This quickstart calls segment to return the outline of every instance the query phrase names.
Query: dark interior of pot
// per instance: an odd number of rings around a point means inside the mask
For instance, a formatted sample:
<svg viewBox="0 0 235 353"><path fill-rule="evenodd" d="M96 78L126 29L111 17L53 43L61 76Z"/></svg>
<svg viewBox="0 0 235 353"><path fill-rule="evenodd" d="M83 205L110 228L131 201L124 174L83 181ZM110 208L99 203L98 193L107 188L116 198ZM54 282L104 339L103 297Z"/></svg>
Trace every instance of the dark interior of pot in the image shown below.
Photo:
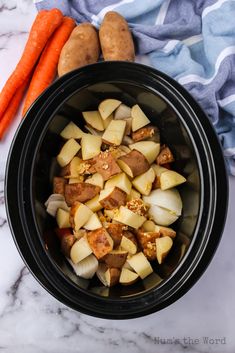
<svg viewBox="0 0 235 353"><path fill-rule="evenodd" d="M65 276L82 288L102 296L108 296L114 298L135 295L155 287L170 276L185 256L193 238L200 204L200 179L195 150L186 128L174 109L167 100L149 89L131 84L121 82L119 83L107 82L93 85L78 91L59 107L52 120L40 146L34 168L33 184L36 220L47 252L54 265L62 271ZM72 121L83 129L83 121L81 112L87 110L96 110L99 103L106 98L117 98L127 105L131 106L138 103L143 109L150 120L160 129L161 141L167 143L173 151L176 158L173 169L180 172L187 178L187 182L178 188L183 202L183 213L179 220L171 226L177 231L177 236L173 247L164 264L160 265L153 263L154 273L130 286L124 286L118 285L110 289L104 287L98 279L86 280L76 276L60 251L60 244L54 232L56 225L55 219L48 215L45 210L44 203L52 192L52 177L58 175L59 166L57 165L56 158L63 142L59 134L68 122Z"/></svg>

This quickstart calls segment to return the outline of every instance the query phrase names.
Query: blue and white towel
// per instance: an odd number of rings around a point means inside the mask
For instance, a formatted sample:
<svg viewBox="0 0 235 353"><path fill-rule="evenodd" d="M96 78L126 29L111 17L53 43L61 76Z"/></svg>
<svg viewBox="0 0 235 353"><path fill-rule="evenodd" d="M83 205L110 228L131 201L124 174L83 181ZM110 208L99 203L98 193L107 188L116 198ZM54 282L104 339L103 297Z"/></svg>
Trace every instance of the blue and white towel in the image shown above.
<svg viewBox="0 0 235 353"><path fill-rule="evenodd" d="M206 112L218 133L224 152L230 173L235 175L235 0L120 0L65 0L61 1L51 0L35 0L38 9L58 7L67 15L74 17L79 22L89 21L98 28L106 12L113 10L118 12L127 19L137 43L137 50L139 55L147 55L152 65L175 79L187 89L196 99Z"/></svg>

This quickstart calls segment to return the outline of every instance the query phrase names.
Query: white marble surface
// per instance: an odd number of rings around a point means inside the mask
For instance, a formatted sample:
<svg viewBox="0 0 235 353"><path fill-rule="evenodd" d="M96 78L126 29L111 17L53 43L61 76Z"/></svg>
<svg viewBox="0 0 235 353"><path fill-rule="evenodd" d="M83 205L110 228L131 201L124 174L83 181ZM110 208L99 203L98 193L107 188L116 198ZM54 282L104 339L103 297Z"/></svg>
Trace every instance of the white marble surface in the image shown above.
<svg viewBox="0 0 235 353"><path fill-rule="evenodd" d="M235 267L234 257L235 241L234 235L235 221L234 213L235 205L235 178L230 178L230 199L228 216L223 238L216 254L208 269L199 281L185 296L163 311L138 319L126 321L111 321L92 318L78 313L67 308L48 294L36 281L24 266L13 242L7 222L4 204L4 172L7 155L12 137L20 120L19 116L14 123L5 141L0 143L0 319L0 352L9 353L38 353L45 352L56 353L95 352L100 353L121 352L125 353L202 352L235 352L235 337L234 333L235 319L235 283L234 279ZM31 24L36 12L30 0L0 0L0 89L14 67L22 51ZM203 341L203 337L222 339L220 343L207 343ZM166 343L165 339L176 340L172 343Z"/></svg>

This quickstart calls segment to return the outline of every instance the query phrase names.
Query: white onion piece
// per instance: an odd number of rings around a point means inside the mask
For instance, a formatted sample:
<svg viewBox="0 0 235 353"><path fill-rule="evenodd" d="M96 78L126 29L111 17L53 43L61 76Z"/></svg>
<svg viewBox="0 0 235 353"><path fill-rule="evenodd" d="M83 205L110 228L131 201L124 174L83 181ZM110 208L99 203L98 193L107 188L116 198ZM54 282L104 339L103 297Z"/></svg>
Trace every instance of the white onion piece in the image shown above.
<svg viewBox="0 0 235 353"><path fill-rule="evenodd" d="M46 210L48 214L49 214L54 217L56 217L57 212L59 208L64 210L66 211L70 211L70 209L67 205L65 201L50 201L48 205Z"/></svg>
<svg viewBox="0 0 235 353"><path fill-rule="evenodd" d="M46 208L47 207L49 203L49 202L54 201L65 201L64 196L60 194L51 194L45 203Z"/></svg>
<svg viewBox="0 0 235 353"><path fill-rule="evenodd" d="M180 216L182 212L182 202L181 197L177 189L173 188L172 189L166 190L157 189L152 191L149 196L147 196L143 197L144 202L148 203L152 205L156 205L161 207L174 213L176 214L174 215Z"/></svg>
<svg viewBox="0 0 235 353"><path fill-rule="evenodd" d="M125 105L126 104L121 104L115 111L114 115L114 119L119 120L123 120L131 117L131 108Z"/></svg>
<svg viewBox="0 0 235 353"><path fill-rule="evenodd" d="M92 254L90 255L81 261L79 263L75 264L68 258L67 259L77 276L81 277L85 279L91 279L95 274L98 268L98 261L94 255Z"/></svg>
<svg viewBox="0 0 235 353"><path fill-rule="evenodd" d="M85 126L85 127L88 131L89 132L93 135L98 136L102 136L103 132L104 131L98 131L90 126L86 125Z"/></svg>
<svg viewBox="0 0 235 353"><path fill-rule="evenodd" d="M178 218L179 217L173 214L169 212L171 211L162 208L156 205L151 205L149 209L149 214L154 221L159 225L166 226L168 226L175 222Z"/></svg>

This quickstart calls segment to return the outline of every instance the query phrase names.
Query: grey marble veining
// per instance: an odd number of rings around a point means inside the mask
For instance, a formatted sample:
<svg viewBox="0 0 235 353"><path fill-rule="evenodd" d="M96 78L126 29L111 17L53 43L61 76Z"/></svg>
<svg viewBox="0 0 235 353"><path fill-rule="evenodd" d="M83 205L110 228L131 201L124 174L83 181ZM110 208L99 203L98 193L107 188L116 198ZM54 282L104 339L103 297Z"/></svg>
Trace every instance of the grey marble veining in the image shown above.
<svg viewBox="0 0 235 353"><path fill-rule="evenodd" d="M98 353L122 352L139 353L177 353L186 352L195 353L224 352L235 353L235 338L234 334L235 318L235 283L234 278L235 268L234 257L235 239L234 235L235 223L234 211L235 207L235 178L230 180L230 200L228 218L223 238L214 259L206 272L193 288L182 298L163 311L142 318L125 321L112 321L93 318L76 312L66 307L55 299L42 288L26 268L15 247L7 222L4 201L4 179L6 160L11 141L20 119L18 115L5 141L0 143L0 352L7 353L72 353L79 352L88 353L94 351ZM20 56L26 40L27 34L36 12L31 1L25 0L0 1L0 89L11 72Z"/></svg>

